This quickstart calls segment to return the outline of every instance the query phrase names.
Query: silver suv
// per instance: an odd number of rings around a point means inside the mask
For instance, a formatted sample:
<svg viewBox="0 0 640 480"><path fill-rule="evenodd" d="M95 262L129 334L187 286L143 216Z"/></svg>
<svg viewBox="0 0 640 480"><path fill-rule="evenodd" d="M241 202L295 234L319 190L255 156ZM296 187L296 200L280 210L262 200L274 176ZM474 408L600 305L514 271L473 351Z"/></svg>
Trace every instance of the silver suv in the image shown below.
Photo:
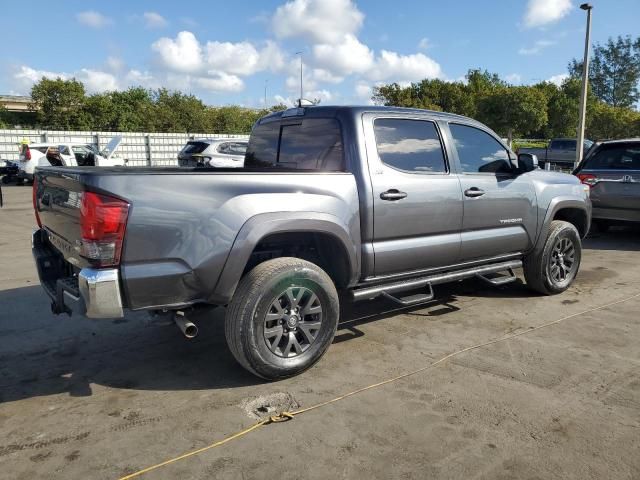
<svg viewBox="0 0 640 480"><path fill-rule="evenodd" d="M629 222L640 223L640 138L608 141L599 143L587 153L584 159L574 173L582 182L590 187L590 194L593 205L593 224L602 231L607 230L612 224Z"/></svg>
<svg viewBox="0 0 640 480"><path fill-rule="evenodd" d="M196 139L188 142L178 154L178 162L180 167L205 167L228 168L242 168L244 165L244 159L248 141L235 138L219 138L217 139Z"/></svg>

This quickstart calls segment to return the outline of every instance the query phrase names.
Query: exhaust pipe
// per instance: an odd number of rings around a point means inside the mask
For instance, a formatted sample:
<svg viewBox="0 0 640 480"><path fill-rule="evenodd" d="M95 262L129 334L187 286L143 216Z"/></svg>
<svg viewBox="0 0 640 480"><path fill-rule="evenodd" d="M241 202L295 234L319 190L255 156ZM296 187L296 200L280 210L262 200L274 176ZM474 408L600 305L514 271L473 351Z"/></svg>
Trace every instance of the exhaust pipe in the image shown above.
<svg viewBox="0 0 640 480"><path fill-rule="evenodd" d="M198 334L198 327L184 316L184 312L178 311L174 316L174 321L183 334L186 338L191 339L195 338Z"/></svg>

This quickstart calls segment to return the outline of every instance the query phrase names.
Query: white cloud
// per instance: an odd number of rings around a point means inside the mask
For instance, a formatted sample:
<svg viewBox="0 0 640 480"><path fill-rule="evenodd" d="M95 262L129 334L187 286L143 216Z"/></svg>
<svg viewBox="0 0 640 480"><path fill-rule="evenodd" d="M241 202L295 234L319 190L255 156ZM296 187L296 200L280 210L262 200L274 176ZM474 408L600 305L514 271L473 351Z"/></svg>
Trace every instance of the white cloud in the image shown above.
<svg viewBox="0 0 640 480"><path fill-rule="evenodd" d="M27 66L21 66L19 70L13 75L14 79L18 82L19 86L26 89L30 89L32 85L44 77L50 79L60 78L66 80L70 78L68 74L61 72L54 72L43 70L37 70Z"/></svg>
<svg viewBox="0 0 640 480"><path fill-rule="evenodd" d="M145 24L147 28L163 28L167 26L168 22L163 16L156 12L144 12L143 17Z"/></svg>
<svg viewBox="0 0 640 480"><path fill-rule="evenodd" d="M356 33L362 25L364 16L351 0L292 0L277 8L272 18L272 27L276 36L280 38L301 37L318 43L333 44L340 43L346 35Z"/></svg>
<svg viewBox="0 0 640 480"><path fill-rule="evenodd" d="M319 103L323 103L331 100L335 98L334 94L328 90L324 89L314 90L305 91L304 94L305 99L310 100L319 100ZM278 94L273 97L277 103L283 104L289 107L297 106L298 96L283 96Z"/></svg>
<svg viewBox="0 0 640 480"><path fill-rule="evenodd" d="M341 43L333 44L328 43L322 44L317 44L313 46L313 56L317 65L321 68L323 68L335 75L348 75L354 73L363 73L372 67L374 56L372 51L352 34L346 34Z"/></svg>
<svg viewBox="0 0 640 480"><path fill-rule="evenodd" d="M152 44L152 49L158 53L161 63L166 67L172 70L184 72L195 72L203 67L202 50L200 45L194 34L188 31L181 31L177 36L175 40L165 37L161 38Z"/></svg>
<svg viewBox="0 0 640 480"><path fill-rule="evenodd" d="M373 87L369 84L363 81L360 81L355 84L354 90L356 101L364 103L368 105L373 105L374 103L372 99L373 91Z"/></svg>
<svg viewBox="0 0 640 480"><path fill-rule="evenodd" d="M126 73L124 80L127 86L141 86L147 88L158 88L159 84L157 80L148 72L143 72L139 70L135 69L131 69Z"/></svg>
<svg viewBox="0 0 640 480"><path fill-rule="evenodd" d="M294 103L293 104L293 100L289 97L285 97L281 95L278 94L274 96L274 98L278 104L283 104L289 107L292 107Z"/></svg>
<svg viewBox="0 0 640 480"><path fill-rule="evenodd" d="M118 81L115 76L109 73L101 71L83 68L75 75L77 79L83 83L88 93L102 93L102 92L118 90L119 86Z"/></svg>
<svg viewBox="0 0 640 480"><path fill-rule="evenodd" d="M202 74L208 70L225 73L231 76L248 76L264 70L279 71L285 68L285 55L274 41L266 41L263 48L259 49L253 44L247 41L235 43L229 42L210 41L202 46L198 40L192 32L184 31L179 33L175 39L165 37L161 38L152 44L152 49L157 53L159 62L162 67L171 71L198 74ZM216 79L216 82L227 83L227 80ZM235 87L244 83L232 82Z"/></svg>
<svg viewBox="0 0 640 480"><path fill-rule="evenodd" d="M543 26L558 21L569 13L572 8L571 0L529 0L524 17L524 25L528 28Z"/></svg>
<svg viewBox="0 0 640 480"><path fill-rule="evenodd" d="M98 12L94 11L84 11L76 14L76 20L80 23L86 26L93 28L102 28L109 25L113 23L111 19Z"/></svg>
<svg viewBox="0 0 640 480"><path fill-rule="evenodd" d="M121 58L112 56L109 56L106 61L106 68L114 72L119 72L123 70L125 66L124 62Z"/></svg>
<svg viewBox="0 0 640 480"><path fill-rule="evenodd" d="M505 76L505 80L510 84L520 84L522 80L522 78L520 74L516 73L512 73Z"/></svg>
<svg viewBox="0 0 640 480"><path fill-rule="evenodd" d="M329 71L321 68L315 68L312 72L312 77L316 80L321 83L327 83L336 84L341 83L344 79L344 77L335 75Z"/></svg>
<svg viewBox="0 0 640 480"><path fill-rule="evenodd" d="M425 37L421 39L418 44L418 48L421 50L426 50L432 47L431 41L427 38Z"/></svg>
<svg viewBox="0 0 640 480"><path fill-rule="evenodd" d="M83 68L73 73L63 72L54 72L43 70L34 69L28 66L23 65L19 69L13 76L13 78L22 92L28 92L32 86L44 77L50 79L60 78L64 80L75 78L83 83L88 93L97 93L107 91L117 90L120 86L119 82L115 75L98 70Z"/></svg>
<svg viewBox="0 0 640 480"><path fill-rule="evenodd" d="M285 55L280 48L278 44L271 40L267 40L264 47L260 50L259 61L257 66L259 70L269 70L273 72L278 72L285 68L286 62Z"/></svg>
<svg viewBox="0 0 640 480"><path fill-rule="evenodd" d="M569 74L564 73L551 76L547 81L556 84L557 86L561 86L564 81L568 78L569 78Z"/></svg>
<svg viewBox="0 0 640 480"><path fill-rule="evenodd" d="M228 42L215 42L207 42L206 49L206 60L208 66L217 70L221 70L226 71L232 74L245 75L250 75L256 72L259 60L259 54L255 47L249 42L232 43Z"/></svg>
<svg viewBox="0 0 640 480"><path fill-rule="evenodd" d="M194 83L199 87L214 92L238 92L244 90L244 83L239 77L222 72L209 71L209 77L198 77L194 79Z"/></svg>
<svg viewBox="0 0 640 480"><path fill-rule="evenodd" d="M532 47L525 48L525 47L519 49L518 52L521 55L536 55L541 53L545 49L556 44L556 41L546 40L537 40Z"/></svg>
<svg viewBox="0 0 640 480"><path fill-rule="evenodd" d="M382 50L379 57L375 60L375 65L367 75L374 80L384 80L404 83L426 79L441 78L443 75L440 65L430 58L421 53L406 55L399 55L398 53L385 50Z"/></svg>

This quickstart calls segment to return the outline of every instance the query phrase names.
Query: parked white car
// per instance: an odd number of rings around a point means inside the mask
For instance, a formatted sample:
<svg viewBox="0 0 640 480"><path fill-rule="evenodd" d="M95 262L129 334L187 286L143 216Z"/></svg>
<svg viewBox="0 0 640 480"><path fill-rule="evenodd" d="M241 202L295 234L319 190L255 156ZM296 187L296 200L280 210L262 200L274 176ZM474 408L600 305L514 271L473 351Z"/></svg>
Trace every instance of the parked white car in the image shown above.
<svg viewBox="0 0 640 480"><path fill-rule="evenodd" d="M188 142L178 154L178 162L180 167L205 167L228 168L243 168L245 155L248 144L247 140L240 140L236 138L219 138L217 139L195 139Z"/></svg>
<svg viewBox="0 0 640 480"><path fill-rule="evenodd" d="M113 155L122 141L122 136L114 136L102 151L98 151L93 145L67 142L63 143L41 143L23 144L20 151L18 167L19 167L18 178L31 181L36 167L41 166L94 166L98 167L117 166L124 166L128 160Z"/></svg>

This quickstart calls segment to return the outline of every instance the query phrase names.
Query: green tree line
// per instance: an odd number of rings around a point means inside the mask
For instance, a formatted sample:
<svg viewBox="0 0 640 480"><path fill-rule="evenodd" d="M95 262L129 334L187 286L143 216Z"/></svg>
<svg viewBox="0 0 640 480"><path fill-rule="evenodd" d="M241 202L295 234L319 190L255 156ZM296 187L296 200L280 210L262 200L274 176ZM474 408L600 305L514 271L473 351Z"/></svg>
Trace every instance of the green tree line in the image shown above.
<svg viewBox="0 0 640 480"><path fill-rule="evenodd" d="M44 77L32 87L31 96L36 115L34 127L62 130L132 131L155 132L208 132L238 134L248 134L256 120L272 111L284 109L285 105L276 105L268 109L250 109L237 106L212 107L206 105L195 96L165 89L150 90L140 87L133 87L126 90L87 95L83 83L75 79L65 80L60 78L50 79Z"/></svg>

